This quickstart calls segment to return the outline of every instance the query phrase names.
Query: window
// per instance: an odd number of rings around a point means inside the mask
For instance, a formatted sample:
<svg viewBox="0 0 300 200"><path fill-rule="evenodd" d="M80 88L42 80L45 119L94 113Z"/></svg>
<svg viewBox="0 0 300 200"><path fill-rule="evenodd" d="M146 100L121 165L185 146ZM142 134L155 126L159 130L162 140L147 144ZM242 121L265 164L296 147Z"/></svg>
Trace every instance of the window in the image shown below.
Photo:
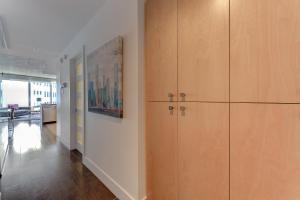
<svg viewBox="0 0 300 200"><path fill-rule="evenodd" d="M2 89L1 87L2 95L2 100L3 98L2 105L0 106L7 107L8 105L9 104L18 104L18 106L27 106L29 105L28 90L28 82L26 81L19 81L7 80L3 80L2 83Z"/></svg>
<svg viewBox="0 0 300 200"><path fill-rule="evenodd" d="M46 80L41 82L37 82L33 81L28 84L28 80L17 81L9 80L0 80L0 107L7 107L8 104L17 104L20 106L38 106L43 103L53 103L53 104L57 102L57 92L56 81L52 81ZM29 89L31 91L29 95L28 93ZM30 85L30 89L27 87Z"/></svg>

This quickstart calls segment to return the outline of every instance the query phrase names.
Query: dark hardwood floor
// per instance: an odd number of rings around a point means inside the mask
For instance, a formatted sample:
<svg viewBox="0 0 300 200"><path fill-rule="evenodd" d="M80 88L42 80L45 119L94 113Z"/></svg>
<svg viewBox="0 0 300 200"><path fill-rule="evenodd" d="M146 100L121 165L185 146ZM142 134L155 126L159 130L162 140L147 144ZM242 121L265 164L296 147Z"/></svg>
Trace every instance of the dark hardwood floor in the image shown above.
<svg viewBox="0 0 300 200"><path fill-rule="evenodd" d="M1 183L2 200L111 200L115 199L114 195L81 163L81 154L75 151L70 152L64 147L56 141L55 132L56 124L49 124L43 127L42 132L38 123L18 122L15 126L14 138L12 143L9 148Z"/></svg>

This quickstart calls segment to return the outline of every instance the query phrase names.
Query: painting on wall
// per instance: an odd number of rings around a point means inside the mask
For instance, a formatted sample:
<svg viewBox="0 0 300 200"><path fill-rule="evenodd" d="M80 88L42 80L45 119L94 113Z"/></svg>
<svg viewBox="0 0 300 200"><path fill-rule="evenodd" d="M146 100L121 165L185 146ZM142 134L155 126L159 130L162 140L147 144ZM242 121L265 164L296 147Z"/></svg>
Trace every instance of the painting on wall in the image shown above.
<svg viewBox="0 0 300 200"><path fill-rule="evenodd" d="M96 50L87 56L87 64L88 86L88 111L107 115L115 117L122 118L123 116L123 85L122 81L123 77L123 41L122 37L117 37Z"/></svg>

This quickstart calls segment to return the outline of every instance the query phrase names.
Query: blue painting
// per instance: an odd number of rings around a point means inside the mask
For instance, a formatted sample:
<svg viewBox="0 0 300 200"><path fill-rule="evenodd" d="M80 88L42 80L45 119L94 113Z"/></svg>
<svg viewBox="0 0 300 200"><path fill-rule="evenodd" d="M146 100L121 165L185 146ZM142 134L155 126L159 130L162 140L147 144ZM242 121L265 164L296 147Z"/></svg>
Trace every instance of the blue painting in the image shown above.
<svg viewBox="0 0 300 200"><path fill-rule="evenodd" d="M96 50L87 56L87 63L88 85L88 111L107 115L115 117L122 118L123 116L123 72L123 41L122 37L117 37Z"/></svg>

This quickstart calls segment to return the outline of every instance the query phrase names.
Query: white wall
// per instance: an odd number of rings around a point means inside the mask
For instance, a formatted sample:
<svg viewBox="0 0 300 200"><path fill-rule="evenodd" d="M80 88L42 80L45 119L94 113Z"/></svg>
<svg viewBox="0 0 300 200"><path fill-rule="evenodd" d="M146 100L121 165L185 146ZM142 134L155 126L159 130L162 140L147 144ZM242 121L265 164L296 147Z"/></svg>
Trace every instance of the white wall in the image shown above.
<svg viewBox="0 0 300 200"><path fill-rule="evenodd" d="M83 45L85 45L87 54L117 36L123 36L124 40L124 78L123 82L124 96L124 119L118 119L107 116L86 112L85 153L84 162L104 183L114 194L122 200L128 199L132 199L136 200L144 198L144 157L143 151L144 147L143 142L143 88L142 67L143 51L142 38L143 14L143 0L107 0L96 15L74 39L61 55L67 54L70 59L81 51ZM61 95L61 101L59 107L62 113L61 118L61 140L66 146L70 147L70 112L69 108L70 96L69 89L66 89L65 93ZM60 82L70 82L70 71L67 65L64 65L59 72Z"/></svg>

